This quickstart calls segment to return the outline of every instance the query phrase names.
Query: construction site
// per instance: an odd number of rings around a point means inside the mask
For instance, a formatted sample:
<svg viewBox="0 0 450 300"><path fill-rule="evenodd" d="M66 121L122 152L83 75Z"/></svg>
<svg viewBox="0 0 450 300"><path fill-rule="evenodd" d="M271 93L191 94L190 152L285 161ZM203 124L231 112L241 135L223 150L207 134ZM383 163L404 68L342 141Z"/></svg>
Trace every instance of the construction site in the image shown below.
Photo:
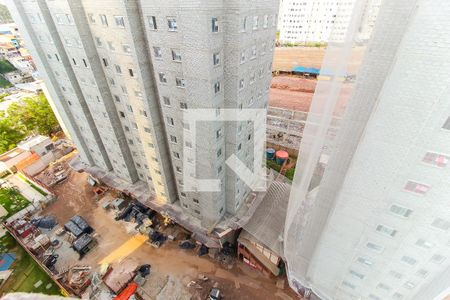
<svg viewBox="0 0 450 300"><path fill-rule="evenodd" d="M209 249L192 238L192 233L168 219L119 192L102 185L91 185L91 178L89 174L72 170L69 165L74 156L72 153L52 164L36 176L36 181L47 187L56 197L56 201L48 204L42 210L19 213L7 220L6 227L27 251L51 276L58 283L64 294L89 299L110 299L114 296L129 293L141 299L206 299L212 290L217 289L228 299L266 299L269 294L270 298L297 299L295 293L288 287L285 278L266 276L238 260L234 248L226 245L221 249Z"/></svg>

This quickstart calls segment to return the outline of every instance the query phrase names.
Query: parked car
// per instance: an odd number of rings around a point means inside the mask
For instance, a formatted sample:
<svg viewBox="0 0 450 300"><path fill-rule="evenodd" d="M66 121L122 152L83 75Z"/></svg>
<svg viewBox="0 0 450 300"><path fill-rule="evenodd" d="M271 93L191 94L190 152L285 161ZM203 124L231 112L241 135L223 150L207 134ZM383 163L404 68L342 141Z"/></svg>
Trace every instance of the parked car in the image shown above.
<svg viewBox="0 0 450 300"><path fill-rule="evenodd" d="M209 297L208 299L211 300L218 300L222 299L221 292L218 288L212 288L210 292Z"/></svg>

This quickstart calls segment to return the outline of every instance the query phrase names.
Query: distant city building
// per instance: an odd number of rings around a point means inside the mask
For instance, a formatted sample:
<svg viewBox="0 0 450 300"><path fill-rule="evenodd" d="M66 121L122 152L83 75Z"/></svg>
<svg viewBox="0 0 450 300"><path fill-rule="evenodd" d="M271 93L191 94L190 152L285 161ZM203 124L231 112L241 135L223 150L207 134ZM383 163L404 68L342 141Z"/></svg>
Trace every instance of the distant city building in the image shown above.
<svg viewBox="0 0 450 300"><path fill-rule="evenodd" d="M280 41L283 43L300 43L317 42L321 43L336 42L344 42L353 9L356 0L284 0L280 8L279 26L280 34ZM379 7L381 0L362 0L366 8L360 25L361 35L357 37L363 40L367 40L370 36Z"/></svg>
<svg viewBox="0 0 450 300"><path fill-rule="evenodd" d="M120 0L102 1L70 0L44 1L21 1L9 0L8 4L52 98L79 152L81 160L129 183L145 182L157 202L179 205L184 212L210 226L216 223L226 214L234 215L250 194L250 189L224 162L233 153L247 165L253 162L253 124L249 122L210 122L197 131L196 139L202 141L196 145L191 144L189 124L183 123L183 113L186 109L205 108L219 112L223 108L243 109L250 108L266 109L271 76L278 7L278 1L261 0L250 2L236 1L210 1L180 2L181 8L169 1L124 1ZM223 192L183 192L183 156L184 149L189 149L189 155L197 155L196 161L197 176L220 180Z"/></svg>
<svg viewBox="0 0 450 300"><path fill-rule="evenodd" d="M448 83L450 78L450 53L445 45L450 44L450 3L445 0L434 1L422 0L383 1L369 47L362 64L352 97L349 102L332 152L327 162L319 161L321 152L328 138L326 134L329 124L318 122L326 118L315 118L316 123L306 124L296 169L301 171L294 178L288 211L284 243L289 279L292 287L301 291L311 291L322 299L370 300L399 299L409 300L442 299L449 294L450 270L450 186L448 182L450 171L450 112ZM326 103L326 95L320 95L321 103ZM320 87L320 82L317 89L326 90L325 86Z"/></svg>

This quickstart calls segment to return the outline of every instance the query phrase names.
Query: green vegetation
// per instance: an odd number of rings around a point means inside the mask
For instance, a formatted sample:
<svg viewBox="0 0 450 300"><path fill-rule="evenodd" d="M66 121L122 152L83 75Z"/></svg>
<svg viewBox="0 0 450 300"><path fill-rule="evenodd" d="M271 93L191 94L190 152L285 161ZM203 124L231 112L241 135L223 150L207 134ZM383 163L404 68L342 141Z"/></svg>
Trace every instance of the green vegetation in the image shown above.
<svg viewBox="0 0 450 300"><path fill-rule="evenodd" d="M285 174L285 178L286 177L290 180L292 181L295 174L295 168L290 168L292 169L288 169Z"/></svg>
<svg viewBox="0 0 450 300"><path fill-rule="evenodd" d="M39 193L44 196L47 196L47 193L42 190L32 182L28 180L25 176L19 173L18 172L18 176L22 181L26 182L29 185L35 190Z"/></svg>
<svg viewBox="0 0 450 300"><path fill-rule="evenodd" d="M29 201L22 196L16 188L0 188L0 205L1 205L5 208L8 213L4 218L6 218L5 219L14 214L27 207L30 203Z"/></svg>
<svg viewBox="0 0 450 300"><path fill-rule="evenodd" d="M2 93L4 94L0 94L0 103L3 102L5 97L9 96L9 94L7 93Z"/></svg>
<svg viewBox="0 0 450 300"><path fill-rule="evenodd" d="M7 111L7 118L4 114L0 116L0 153L2 153L12 149L22 140L27 136L34 134L51 135L59 130L59 124L44 94L42 92L40 95L33 97L25 98L18 102L12 104Z"/></svg>
<svg viewBox="0 0 450 300"><path fill-rule="evenodd" d="M276 171L279 173L282 167L273 160L266 160L266 165L267 167ZM295 173L295 169L294 167L287 170L286 171L284 175L286 177L290 180L292 181Z"/></svg>
<svg viewBox="0 0 450 300"><path fill-rule="evenodd" d="M300 42L296 43L286 42L288 43L284 43L283 46L288 47L315 47L319 48L323 47L327 47L327 45L326 43L314 42Z"/></svg>
<svg viewBox="0 0 450 300"><path fill-rule="evenodd" d="M10 72L17 70L16 69L10 62L4 59L0 59L0 73L3 74Z"/></svg>
<svg viewBox="0 0 450 300"><path fill-rule="evenodd" d="M0 296L10 292L19 292L40 293L52 295L61 295L59 287L53 281L49 276L17 242L8 232L7 234L0 239L0 253L16 253L16 260L12 266L13 272L12 274L0 289ZM37 288L33 287L38 281L42 281L42 284ZM47 285L52 285L47 289Z"/></svg>
<svg viewBox="0 0 450 300"><path fill-rule="evenodd" d="M14 148L17 144L27 136L26 128L22 125L17 123L10 118L7 118L0 116L0 154L4 152L8 151Z"/></svg>
<svg viewBox="0 0 450 300"><path fill-rule="evenodd" d="M2 76L0 74L0 88L7 88L12 86L12 84Z"/></svg>
<svg viewBox="0 0 450 300"><path fill-rule="evenodd" d="M8 10L6 5L0 4L0 23L12 23L13 21L13 20L10 14L9 10Z"/></svg>
<svg viewBox="0 0 450 300"><path fill-rule="evenodd" d="M267 159L266 164L267 167L272 169L278 172L280 172L281 168L281 166L280 165L275 162L277 161L272 160L268 160Z"/></svg>

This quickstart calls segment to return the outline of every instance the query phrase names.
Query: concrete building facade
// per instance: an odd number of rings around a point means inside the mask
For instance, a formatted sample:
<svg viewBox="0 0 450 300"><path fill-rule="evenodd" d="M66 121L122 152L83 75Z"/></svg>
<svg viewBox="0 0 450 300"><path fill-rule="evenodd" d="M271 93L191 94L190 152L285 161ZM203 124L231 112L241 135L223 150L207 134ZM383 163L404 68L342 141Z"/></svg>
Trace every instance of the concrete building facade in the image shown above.
<svg viewBox="0 0 450 300"><path fill-rule="evenodd" d="M348 0L284 0L280 7L279 27L280 33L280 41L284 43L312 43L317 42L321 43L336 42L340 43L344 41L347 30L354 7L357 3L361 2L364 7L364 11L361 17L361 24L357 38L363 42L369 39L377 16L381 0L362 0L362 1Z"/></svg>
<svg viewBox="0 0 450 300"><path fill-rule="evenodd" d="M190 129L183 121L184 110L202 108L215 109L219 113L221 108L265 108L267 104L277 18L278 2L265 0L249 1L165 1L155 0L149 1L27 0L23 1L9 0L8 4L40 72L71 137L77 146L82 160L88 164L97 166L129 182L146 181L159 202L180 205L186 212L208 224L216 223L225 214L235 214L250 191L225 165L225 159L233 153L250 164L253 160L251 124L243 124L212 122L202 125L196 136L197 146L190 143ZM183 149L192 147L192 155L197 155L196 173L191 176L220 179L222 183L222 191L218 193L183 192Z"/></svg>
<svg viewBox="0 0 450 300"><path fill-rule="evenodd" d="M311 178L305 173L313 171L311 157L305 151L311 140L301 145L299 166L305 172L294 178L284 242L290 280L293 287L310 289L322 299L367 299L371 300L392 299L442 299L442 292L448 288L450 269L450 217L449 186L446 179L449 174L449 138L450 122L449 89L450 55L445 46L450 43L449 22L450 5L447 1L411 0L383 1L372 39L357 78L355 89L344 116L334 149L317 188L310 189ZM304 131L310 133L307 124Z"/></svg>

